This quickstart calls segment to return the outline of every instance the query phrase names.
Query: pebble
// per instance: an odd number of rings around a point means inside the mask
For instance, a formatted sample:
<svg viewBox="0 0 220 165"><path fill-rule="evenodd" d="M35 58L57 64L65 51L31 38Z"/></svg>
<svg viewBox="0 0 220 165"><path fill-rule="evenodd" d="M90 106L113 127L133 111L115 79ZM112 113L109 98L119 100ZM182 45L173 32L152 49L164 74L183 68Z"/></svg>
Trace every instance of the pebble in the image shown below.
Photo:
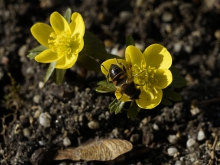
<svg viewBox="0 0 220 165"><path fill-rule="evenodd" d="M215 31L214 35L216 39L220 40L220 29L219 29Z"/></svg>
<svg viewBox="0 0 220 165"><path fill-rule="evenodd" d="M28 53L28 46L26 45L22 45L18 51L18 55L22 57L22 56L26 56Z"/></svg>
<svg viewBox="0 0 220 165"><path fill-rule="evenodd" d="M153 129L155 130L159 130L159 128L157 124L153 124Z"/></svg>
<svg viewBox="0 0 220 165"><path fill-rule="evenodd" d="M123 21L128 20L132 15L132 13L127 11L121 11L119 14L120 19Z"/></svg>
<svg viewBox="0 0 220 165"><path fill-rule="evenodd" d="M39 89L42 89L44 86L44 82L40 81L38 84Z"/></svg>
<svg viewBox="0 0 220 165"><path fill-rule="evenodd" d="M40 102L41 96L42 95L35 95L33 98L34 103L38 104Z"/></svg>
<svg viewBox="0 0 220 165"><path fill-rule="evenodd" d="M187 148L192 149L198 147L198 143L192 138L188 139L186 144Z"/></svg>
<svg viewBox="0 0 220 165"><path fill-rule="evenodd" d="M197 135L197 140L200 141L201 141L205 139L205 134L203 130L200 130Z"/></svg>
<svg viewBox="0 0 220 165"><path fill-rule="evenodd" d="M100 126L98 121L93 120L88 123L88 127L91 129L99 129Z"/></svg>
<svg viewBox="0 0 220 165"><path fill-rule="evenodd" d="M50 127L51 117L46 111L45 113L41 113L39 117L39 121L40 125L41 125L46 128L49 127Z"/></svg>
<svg viewBox="0 0 220 165"><path fill-rule="evenodd" d="M24 128L23 131L23 135L26 137L30 137L30 132L29 128Z"/></svg>
<svg viewBox="0 0 220 165"><path fill-rule="evenodd" d="M162 21L164 22L168 22L172 21L173 17L172 13L168 12L164 12L162 16Z"/></svg>
<svg viewBox="0 0 220 165"><path fill-rule="evenodd" d="M200 111L200 109L196 107L191 109L190 110L190 111L193 116L197 115Z"/></svg>
<svg viewBox="0 0 220 165"><path fill-rule="evenodd" d="M136 4L135 2L136 7L141 7L143 4L143 0L136 0Z"/></svg>
<svg viewBox="0 0 220 165"><path fill-rule="evenodd" d="M32 68L34 67L29 67L27 68L26 69L26 73L29 75L31 75L35 73L34 69Z"/></svg>
<svg viewBox="0 0 220 165"><path fill-rule="evenodd" d="M39 117L41 113L41 109L40 111L39 109L35 111L34 116L35 119Z"/></svg>
<svg viewBox="0 0 220 165"><path fill-rule="evenodd" d="M112 131L112 133L115 138L118 138L119 136L119 132L118 128L114 128Z"/></svg>
<svg viewBox="0 0 220 165"><path fill-rule="evenodd" d="M139 134L132 134L130 138L130 141L133 142L133 143L138 141L140 136Z"/></svg>
<svg viewBox="0 0 220 165"><path fill-rule="evenodd" d="M193 50L193 49L191 45L184 45L184 49L189 55Z"/></svg>
<svg viewBox="0 0 220 165"><path fill-rule="evenodd" d="M176 52L177 53L181 51L182 47L182 43L180 42L175 42L174 45L174 52Z"/></svg>
<svg viewBox="0 0 220 165"><path fill-rule="evenodd" d="M174 156L178 151L175 147L171 147L167 149L168 155L170 156Z"/></svg>
<svg viewBox="0 0 220 165"><path fill-rule="evenodd" d="M63 162L59 163L59 165L67 165L67 163L66 162Z"/></svg>
<svg viewBox="0 0 220 165"><path fill-rule="evenodd" d="M177 160L175 163L175 165L184 165L184 162L180 160Z"/></svg>
<svg viewBox="0 0 220 165"><path fill-rule="evenodd" d="M38 144L42 146L45 146L46 144L47 143L43 140L39 140L41 141L38 141Z"/></svg>
<svg viewBox="0 0 220 165"><path fill-rule="evenodd" d="M63 140L63 145L67 147L67 146L71 145L71 142L69 138L67 137L66 136Z"/></svg>
<svg viewBox="0 0 220 165"><path fill-rule="evenodd" d="M176 144L178 140L177 136L175 135L169 135L168 137L168 141L172 144Z"/></svg>

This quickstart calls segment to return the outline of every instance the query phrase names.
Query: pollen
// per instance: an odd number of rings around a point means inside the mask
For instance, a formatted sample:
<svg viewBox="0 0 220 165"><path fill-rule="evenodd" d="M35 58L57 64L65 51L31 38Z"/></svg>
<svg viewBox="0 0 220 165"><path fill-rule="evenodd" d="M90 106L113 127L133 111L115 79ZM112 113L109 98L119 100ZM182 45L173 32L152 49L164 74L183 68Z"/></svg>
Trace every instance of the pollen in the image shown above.
<svg viewBox="0 0 220 165"><path fill-rule="evenodd" d="M70 32L63 32L59 34L57 34L54 32L53 31L50 35L50 39L48 41L50 49L54 52L57 53L60 58L64 56L66 56L70 58L73 54L77 54L81 39L79 36L79 34L77 33L73 35L72 36Z"/></svg>
<svg viewBox="0 0 220 165"><path fill-rule="evenodd" d="M152 88L153 85L158 83L158 81L155 77L155 75L156 71L158 70L153 67L149 66L146 69L146 65L141 65L141 67L140 67L136 65L134 65L132 69L132 74L134 77L134 81L137 86L145 86L145 84L148 89Z"/></svg>

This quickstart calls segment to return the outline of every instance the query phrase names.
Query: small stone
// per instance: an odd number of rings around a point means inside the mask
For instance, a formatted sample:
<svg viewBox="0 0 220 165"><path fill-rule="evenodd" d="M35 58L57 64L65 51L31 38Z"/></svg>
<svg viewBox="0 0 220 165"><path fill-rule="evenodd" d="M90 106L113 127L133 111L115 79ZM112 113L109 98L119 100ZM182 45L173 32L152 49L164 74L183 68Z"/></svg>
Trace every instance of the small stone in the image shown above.
<svg viewBox="0 0 220 165"><path fill-rule="evenodd" d="M88 127L91 129L99 129L100 126L98 121L93 120L88 123Z"/></svg>
<svg viewBox="0 0 220 165"><path fill-rule="evenodd" d="M24 128L23 131L23 135L26 137L30 137L30 132L29 128Z"/></svg>
<svg viewBox="0 0 220 165"><path fill-rule="evenodd" d="M112 133L115 138L118 138L119 136L119 132L118 128L116 128L112 130Z"/></svg>
<svg viewBox="0 0 220 165"><path fill-rule="evenodd" d="M174 45L174 52L176 52L177 53L181 51L182 47L182 43L180 42L175 42Z"/></svg>
<svg viewBox="0 0 220 165"><path fill-rule="evenodd" d="M203 130L201 130L198 132L197 139L199 141L201 141L205 139L205 134Z"/></svg>
<svg viewBox="0 0 220 165"><path fill-rule="evenodd" d="M168 22L172 21L173 17L173 14L169 12L164 12L162 16L162 21L164 22Z"/></svg>
<svg viewBox="0 0 220 165"><path fill-rule="evenodd" d="M33 98L34 103L38 104L40 102L41 96L42 95L35 95Z"/></svg>
<svg viewBox="0 0 220 165"><path fill-rule="evenodd" d="M190 110L190 111L193 116L197 115L200 111L200 109L196 107L191 109Z"/></svg>
<svg viewBox="0 0 220 165"><path fill-rule="evenodd" d="M34 118L38 118L40 116L41 112L39 109L37 110L36 110L34 114Z"/></svg>
<svg viewBox="0 0 220 165"><path fill-rule="evenodd" d="M169 156L174 156L177 152L178 154L178 150L174 147L170 147L170 149L169 147L167 151Z"/></svg>
<svg viewBox="0 0 220 165"><path fill-rule="evenodd" d="M39 117L39 121L40 125L41 125L46 128L49 127L50 127L51 117L46 111L45 113L41 113Z"/></svg>
<svg viewBox="0 0 220 165"><path fill-rule="evenodd" d="M169 24L167 23L164 27L167 33L171 33L173 31L172 28L171 24Z"/></svg>
<svg viewBox="0 0 220 165"><path fill-rule="evenodd" d="M198 147L198 143L192 138L188 139L186 144L187 148L192 149Z"/></svg>
<svg viewBox="0 0 220 165"><path fill-rule="evenodd" d="M39 89L42 89L44 86L44 82L40 81L38 84Z"/></svg>
<svg viewBox="0 0 220 165"><path fill-rule="evenodd" d="M193 49L191 45L184 45L184 49L189 55L193 50Z"/></svg>
<svg viewBox="0 0 220 165"><path fill-rule="evenodd" d="M142 1L144 0L136 0L136 4L135 2L136 7L140 7L144 4L143 3Z"/></svg>
<svg viewBox="0 0 220 165"><path fill-rule="evenodd" d="M144 50L144 44L142 43L135 43L135 47L136 47L141 50Z"/></svg>
<svg viewBox="0 0 220 165"><path fill-rule="evenodd" d="M220 29L218 30L216 30L214 34L215 38L219 40L220 40Z"/></svg>
<svg viewBox="0 0 220 165"><path fill-rule="evenodd" d="M127 20L131 17L132 13L128 11L121 11L119 14L119 18L123 21Z"/></svg>
<svg viewBox="0 0 220 165"><path fill-rule="evenodd" d="M59 165L67 165L67 163L66 162L63 162L59 163Z"/></svg>
<svg viewBox="0 0 220 165"><path fill-rule="evenodd" d="M32 68L34 67L30 67L26 68L26 74L31 75L35 73L34 69Z"/></svg>
<svg viewBox="0 0 220 165"><path fill-rule="evenodd" d="M180 160L177 160L175 163L175 165L184 165L184 162Z"/></svg>
<svg viewBox="0 0 220 165"><path fill-rule="evenodd" d="M28 46L27 45L23 45L23 47L22 45L18 51L18 55L22 57L22 56L26 56L28 52Z"/></svg>
<svg viewBox="0 0 220 165"><path fill-rule="evenodd" d="M155 130L159 130L159 128L157 124L153 124L153 129Z"/></svg>
<svg viewBox="0 0 220 165"><path fill-rule="evenodd" d="M132 134L130 138L130 141L133 142L133 143L138 141L140 136L139 134Z"/></svg>
<svg viewBox="0 0 220 165"><path fill-rule="evenodd" d="M42 146L45 146L46 144L47 143L43 140L39 140L41 141L38 141L38 144Z"/></svg>
<svg viewBox="0 0 220 165"><path fill-rule="evenodd" d="M67 147L67 146L71 145L71 142L69 138L67 137L66 136L63 140L63 145Z"/></svg>
<svg viewBox="0 0 220 165"><path fill-rule="evenodd" d="M169 135L168 137L168 141L172 144L176 144L178 140L177 136L175 135Z"/></svg>

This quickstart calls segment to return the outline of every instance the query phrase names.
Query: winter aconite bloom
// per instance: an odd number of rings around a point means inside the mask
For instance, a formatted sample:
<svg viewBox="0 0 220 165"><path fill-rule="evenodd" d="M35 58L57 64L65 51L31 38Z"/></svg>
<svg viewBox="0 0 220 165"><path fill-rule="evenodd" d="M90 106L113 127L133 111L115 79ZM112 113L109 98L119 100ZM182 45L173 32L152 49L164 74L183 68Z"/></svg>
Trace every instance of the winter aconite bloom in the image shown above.
<svg viewBox="0 0 220 165"><path fill-rule="evenodd" d="M106 69L102 67L102 71L106 76L109 73L105 71L110 69L112 63L119 63L124 66L124 70L125 69L130 80L129 81L133 80L136 88L141 90L139 98L135 100L137 104L140 108L147 109L151 109L157 106L161 101L163 94L162 89L166 88L167 86L171 84L172 80L172 74L169 69L172 63L172 58L170 54L164 46L157 44L153 44L147 47L143 53L136 47L131 45L126 48L125 55L125 60L118 60L118 62L116 60L112 59L106 61L102 64ZM116 88L115 94L117 99L120 99L120 101L131 101L128 96L127 96L121 92Z"/></svg>
<svg viewBox="0 0 220 165"><path fill-rule="evenodd" d="M35 59L37 62L46 63L56 62L55 68L62 69L67 69L72 67L75 63L78 57L78 53L83 49L84 43L83 37L85 32L85 25L81 15L78 13L73 13L71 17L71 21L68 25L68 23L64 17L57 12L53 12L50 17L50 22L51 26L48 25L43 23L38 23L34 24L31 28L31 32L34 37L39 43L47 48L48 48L36 56Z"/></svg>

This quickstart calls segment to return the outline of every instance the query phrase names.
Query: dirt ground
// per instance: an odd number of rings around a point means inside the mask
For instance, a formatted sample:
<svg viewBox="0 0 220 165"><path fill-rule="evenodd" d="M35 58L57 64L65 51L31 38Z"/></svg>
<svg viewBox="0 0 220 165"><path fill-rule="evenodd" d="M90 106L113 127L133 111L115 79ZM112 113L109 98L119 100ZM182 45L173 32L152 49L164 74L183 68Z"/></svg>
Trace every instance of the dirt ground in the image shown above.
<svg viewBox="0 0 220 165"><path fill-rule="evenodd" d="M220 30L220 0L172 0L168 1L156 0L65 0L30 0L0 0L0 120L0 165L36 164L71 165L94 165L98 164L117 165L214 165L220 164ZM182 97L182 101L169 106L160 105L152 110L142 110L135 119L127 118L125 110L116 115L109 112L108 105L114 98L114 94L99 94L89 87L89 82L105 79L104 75L87 71L77 65L67 71L65 81L61 86L49 81L44 85L43 78L48 66L27 58L28 51L38 45L37 41L31 36L30 27L37 22L43 22L48 23L50 14L55 10L63 14L68 7L82 14L85 20L86 28L104 42L108 51L121 56L125 48L125 38L129 33L133 36L137 46L142 50L154 43L159 43L165 46L170 52L173 58L173 64L187 81L187 85L178 91ZM87 141L107 138L115 138L129 140L133 145L133 149L129 152L114 160L105 162L97 161L73 161L69 160L57 161L52 160L53 151L57 148L76 147ZM44 118L43 124L39 119Z"/></svg>

